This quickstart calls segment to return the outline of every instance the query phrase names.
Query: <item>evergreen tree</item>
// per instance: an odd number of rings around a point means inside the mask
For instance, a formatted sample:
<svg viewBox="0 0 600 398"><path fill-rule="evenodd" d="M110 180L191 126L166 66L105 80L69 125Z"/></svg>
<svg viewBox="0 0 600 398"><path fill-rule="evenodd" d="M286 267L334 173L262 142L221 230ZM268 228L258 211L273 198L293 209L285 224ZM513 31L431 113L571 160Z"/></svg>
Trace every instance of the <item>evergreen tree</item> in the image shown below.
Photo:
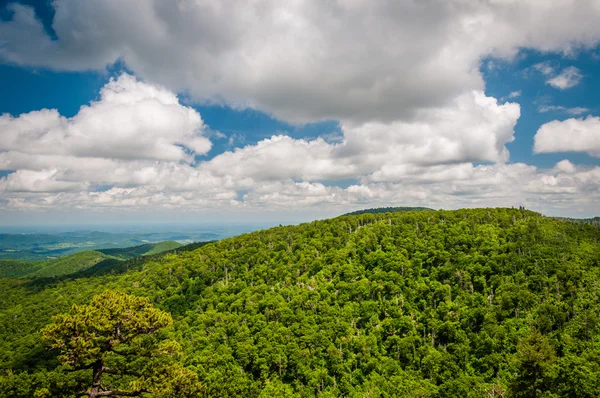
<svg viewBox="0 0 600 398"><path fill-rule="evenodd" d="M152 392L165 396L191 396L198 391L199 387L195 374L180 366L176 361L180 348L176 342L160 338L159 331L171 325L172 321L170 314L153 307L148 299L113 291L106 291L94 297L89 305L74 305L70 313L53 317L54 322L46 327L42 332L43 339L51 348L60 350L59 359L66 368L73 370L90 370L92 376L89 388L79 394L93 398L107 396L139 396L147 392ZM129 389L125 390L120 388L128 385Z"/></svg>

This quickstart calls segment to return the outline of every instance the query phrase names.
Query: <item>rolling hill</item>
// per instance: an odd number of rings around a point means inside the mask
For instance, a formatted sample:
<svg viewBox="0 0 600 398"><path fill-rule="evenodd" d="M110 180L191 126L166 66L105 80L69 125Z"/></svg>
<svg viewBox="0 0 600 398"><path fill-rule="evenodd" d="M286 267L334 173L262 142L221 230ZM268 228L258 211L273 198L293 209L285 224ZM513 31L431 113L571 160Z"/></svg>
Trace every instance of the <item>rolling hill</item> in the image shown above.
<svg viewBox="0 0 600 398"><path fill-rule="evenodd" d="M145 244L131 247L123 248L100 249L99 252L114 258L124 260L142 256L158 254L162 252L176 249L183 246L183 245L175 241L167 241L163 242Z"/></svg>
<svg viewBox="0 0 600 398"><path fill-rule="evenodd" d="M126 260L131 260L143 256L151 256L177 249L184 246L174 241L166 241L157 243L140 245L132 247L124 248L107 249L95 251L89 250L54 259L38 261L0 260L0 278L47 278L63 276L84 271L90 269L104 269L112 267Z"/></svg>

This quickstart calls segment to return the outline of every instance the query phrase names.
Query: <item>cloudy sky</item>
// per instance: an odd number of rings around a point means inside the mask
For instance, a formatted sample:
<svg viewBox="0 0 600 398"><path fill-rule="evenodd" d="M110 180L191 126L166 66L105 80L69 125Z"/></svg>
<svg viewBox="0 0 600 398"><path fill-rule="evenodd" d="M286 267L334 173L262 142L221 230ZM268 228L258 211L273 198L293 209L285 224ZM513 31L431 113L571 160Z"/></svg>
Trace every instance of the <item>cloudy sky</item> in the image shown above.
<svg viewBox="0 0 600 398"><path fill-rule="evenodd" d="M583 217L600 213L600 0L294 0L286 1L264 0L88 0L0 2L0 221L8 224L37 222L305 220L339 214L354 209L383 206L427 206L435 208L522 206L547 214Z"/></svg>

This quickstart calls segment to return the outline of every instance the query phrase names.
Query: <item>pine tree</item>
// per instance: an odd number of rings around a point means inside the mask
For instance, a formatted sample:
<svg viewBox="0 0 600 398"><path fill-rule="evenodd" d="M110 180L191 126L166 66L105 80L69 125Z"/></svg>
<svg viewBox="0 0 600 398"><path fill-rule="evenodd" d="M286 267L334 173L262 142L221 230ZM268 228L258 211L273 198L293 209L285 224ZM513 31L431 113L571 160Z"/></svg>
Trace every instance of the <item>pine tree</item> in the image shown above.
<svg viewBox="0 0 600 398"><path fill-rule="evenodd" d="M177 361L181 349L176 342L162 338L160 331L172 324L171 314L152 307L149 299L112 291L106 291L94 297L89 305L73 306L71 312L53 317L54 322L42 330L42 338L53 349L60 350L59 359L66 368L72 370L90 369L92 375L91 384L87 390L77 394L91 398L111 396L140 396L144 393L151 392L160 396L195 396L200 388L196 375L180 365Z"/></svg>

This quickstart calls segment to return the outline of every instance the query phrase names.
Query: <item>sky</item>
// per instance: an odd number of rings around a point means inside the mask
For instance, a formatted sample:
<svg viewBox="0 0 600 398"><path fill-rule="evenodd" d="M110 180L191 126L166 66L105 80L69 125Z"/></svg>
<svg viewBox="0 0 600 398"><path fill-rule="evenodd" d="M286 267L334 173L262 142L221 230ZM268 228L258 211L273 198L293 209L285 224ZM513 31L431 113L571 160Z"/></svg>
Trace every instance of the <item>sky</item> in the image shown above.
<svg viewBox="0 0 600 398"><path fill-rule="evenodd" d="M338 215L352 210L384 206L425 206L437 209L521 206L553 216L586 217L600 215L600 23L600 0L499 0L477 1L455 0L393 1L379 0L285 1L181 0L173 3L156 0L34 0L15 2L0 0L0 225L29 224L205 222L296 222Z"/></svg>

